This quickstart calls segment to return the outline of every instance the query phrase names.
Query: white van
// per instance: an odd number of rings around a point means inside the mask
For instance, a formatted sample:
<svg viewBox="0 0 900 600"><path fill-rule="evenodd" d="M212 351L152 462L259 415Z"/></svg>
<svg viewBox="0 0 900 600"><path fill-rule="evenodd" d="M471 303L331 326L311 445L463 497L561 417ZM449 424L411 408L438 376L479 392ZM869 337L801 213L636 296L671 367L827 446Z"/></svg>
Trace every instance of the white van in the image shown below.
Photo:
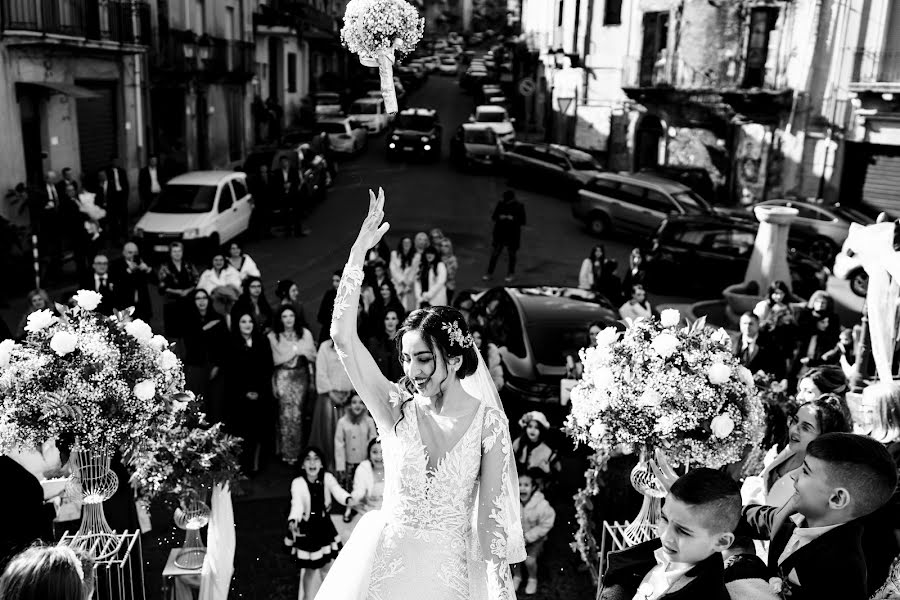
<svg viewBox="0 0 900 600"><path fill-rule="evenodd" d="M248 230L253 206L253 201L248 189L245 173L229 171L196 171L177 176L164 185L159 196L140 219L135 227L134 236L142 241L144 255L158 255L168 253L168 245L175 240L184 243L193 262L198 262L197 257L208 257L222 245Z"/></svg>

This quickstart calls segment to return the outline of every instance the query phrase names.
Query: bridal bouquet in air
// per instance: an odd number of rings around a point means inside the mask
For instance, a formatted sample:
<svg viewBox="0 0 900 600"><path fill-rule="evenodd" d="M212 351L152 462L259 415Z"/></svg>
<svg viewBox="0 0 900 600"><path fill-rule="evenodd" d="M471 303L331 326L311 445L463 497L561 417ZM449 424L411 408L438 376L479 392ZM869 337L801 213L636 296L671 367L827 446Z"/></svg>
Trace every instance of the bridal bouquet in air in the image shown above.
<svg viewBox="0 0 900 600"><path fill-rule="evenodd" d="M716 468L741 460L748 446L757 446L763 434L765 417L762 403L757 394L752 374L732 356L729 335L722 329L715 330L706 326L703 317L689 326L681 327L681 317L677 310L664 310L660 318L634 320L623 334L612 327L598 333L596 347L584 349L580 353L584 368L583 376L571 393L572 408L566 425L573 437L605 455L621 445L632 448L661 449L676 462Z"/></svg>
<svg viewBox="0 0 900 600"><path fill-rule="evenodd" d="M111 317L95 312L103 297L95 291L81 290L75 296L76 305L71 309L57 304L58 316L48 309L34 312L28 317L24 344L8 340L0 342L0 451L37 445L49 439L64 438L77 442L79 447L112 447L128 452L152 434L161 421L172 418L174 398L185 389L181 362L170 349L166 339L153 333L149 325L139 319L131 320L129 310Z"/></svg>
<svg viewBox="0 0 900 600"><path fill-rule="evenodd" d="M386 111L390 114L396 114L398 108L393 76L393 65L396 59L395 54L402 56L412 51L422 37L424 30L424 21L413 6L404 0L350 0L346 8L341 36L344 45L352 52L358 54L363 65L378 68Z"/></svg>

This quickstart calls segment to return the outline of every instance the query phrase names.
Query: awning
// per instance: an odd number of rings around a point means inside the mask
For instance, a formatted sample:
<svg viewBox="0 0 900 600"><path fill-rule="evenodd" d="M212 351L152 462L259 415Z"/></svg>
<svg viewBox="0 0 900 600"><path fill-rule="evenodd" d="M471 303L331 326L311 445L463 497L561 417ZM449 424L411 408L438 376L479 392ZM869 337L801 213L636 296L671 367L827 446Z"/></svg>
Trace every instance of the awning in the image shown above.
<svg viewBox="0 0 900 600"><path fill-rule="evenodd" d="M70 83L41 81L43 82L16 82L16 86L24 89L33 88L40 88L51 93L61 93L77 99L80 98L97 98L101 97L99 94L89 89Z"/></svg>

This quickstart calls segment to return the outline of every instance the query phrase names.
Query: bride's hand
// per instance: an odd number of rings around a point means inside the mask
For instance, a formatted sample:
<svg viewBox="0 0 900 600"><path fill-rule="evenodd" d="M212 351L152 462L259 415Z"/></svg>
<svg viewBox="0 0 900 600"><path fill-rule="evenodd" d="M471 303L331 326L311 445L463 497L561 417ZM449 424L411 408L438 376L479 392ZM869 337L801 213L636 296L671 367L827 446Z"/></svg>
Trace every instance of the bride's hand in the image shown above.
<svg viewBox="0 0 900 600"><path fill-rule="evenodd" d="M377 196L369 189L370 202L368 213L362 225L356 241L353 246L354 251L364 253L377 245L383 236L389 230L389 223L383 222L384 218L384 203L385 201L383 189L380 188Z"/></svg>

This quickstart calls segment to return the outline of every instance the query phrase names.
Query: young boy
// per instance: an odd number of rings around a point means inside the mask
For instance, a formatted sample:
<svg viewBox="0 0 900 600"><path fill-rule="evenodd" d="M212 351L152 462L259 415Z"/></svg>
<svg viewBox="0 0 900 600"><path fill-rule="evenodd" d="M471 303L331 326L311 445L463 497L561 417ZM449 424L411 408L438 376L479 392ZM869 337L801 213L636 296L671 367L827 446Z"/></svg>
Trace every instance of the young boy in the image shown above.
<svg viewBox="0 0 900 600"><path fill-rule="evenodd" d="M724 473L709 468L698 468L675 480L663 505L658 538L609 555L600 600L729 600L723 577L724 570L722 552L728 548L734 539L733 532L740 518L741 502L739 485Z"/></svg>
<svg viewBox="0 0 900 600"><path fill-rule="evenodd" d="M339 483L347 489L352 489L352 484L356 468L367 456L367 450L369 441L377 436L377 430L373 419L368 414L365 406L359 395L353 392L350 397L346 413L338 420L335 431L334 445L335 451L335 465ZM343 520L347 523L351 521L355 512L349 505L345 511Z"/></svg>
<svg viewBox="0 0 900 600"><path fill-rule="evenodd" d="M523 473L519 474L519 485L521 508L521 518L525 541L527 557L524 563L527 574L527 580L525 594L529 595L537 593L537 561L542 552L545 540L555 521L555 512L540 490L540 483L544 474L542 470L536 467L532 467ZM514 586L517 591L522 581L521 571L522 566L513 565L514 569Z"/></svg>
<svg viewBox="0 0 900 600"><path fill-rule="evenodd" d="M771 540L768 558L769 576L781 579L782 588L789 588L793 600L820 599L863 600L867 597L867 569L861 544L863 525L858 519L875 511L890 498L897 484L897 467L882 444L866 436L844 433L827 433L809 443L801 470L795 477L795 494L784 507L749 505L743 509L743 517L737 532Z"/></svg>

